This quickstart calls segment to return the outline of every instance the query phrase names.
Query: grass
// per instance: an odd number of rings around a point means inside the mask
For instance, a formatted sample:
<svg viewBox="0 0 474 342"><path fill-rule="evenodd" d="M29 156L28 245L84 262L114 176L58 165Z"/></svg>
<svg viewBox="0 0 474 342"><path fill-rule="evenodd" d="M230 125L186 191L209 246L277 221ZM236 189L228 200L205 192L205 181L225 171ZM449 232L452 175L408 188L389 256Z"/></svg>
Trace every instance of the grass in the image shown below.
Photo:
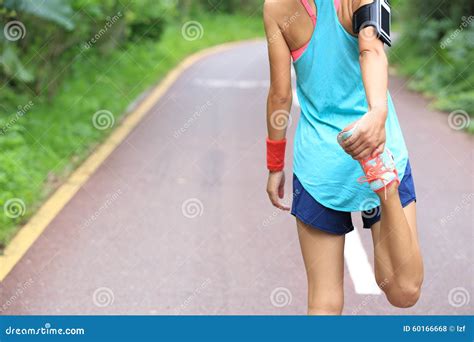
<svg viewBox="0 0 474 342"><path fill-rule="evenodd" d="M0 189L0 207L0 249L3 249L19 228L23 224L30 218L41 204L110 132L113 128L101 130L94 127L92 117L98 110L106 110L112 113L117 124L128 106L145 90L157 82L173 67L189 54L210 46L226 42L263 36L263 26L259 17L251 17L216 15L211 17L205 17L199 20L204 30L203 38L193 41L186 41L181 34L181 25L170 25L159 42L143 41L128 45L105 56L98 55L94 50L78 54L66 71L67 76L52 101L48 102L46 98L14 93L5 86L0 93L0 110L12 114L0 117Z"/></svg>

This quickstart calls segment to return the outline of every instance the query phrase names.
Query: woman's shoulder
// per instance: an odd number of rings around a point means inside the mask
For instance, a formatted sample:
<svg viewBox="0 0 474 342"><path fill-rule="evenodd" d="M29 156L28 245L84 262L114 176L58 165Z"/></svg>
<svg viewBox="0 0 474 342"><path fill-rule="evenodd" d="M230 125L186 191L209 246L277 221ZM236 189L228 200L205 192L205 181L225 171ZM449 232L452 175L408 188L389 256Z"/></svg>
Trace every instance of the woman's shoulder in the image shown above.
<svg viewBox="0 0 474 342"><path fill-rule="evenodd" d="M264 11L269 12L276 15L277 14L283 15L292 9L297 8L298 5L297 0L265 0L263 5Z"/></svg>
<svg viewBox="0 0 474 342"><path fill-rule="evenodd" d="M298 0L265 0L263 5L264 15L265 17L270 18L278 23L286 20L291 13L299 12L300 8L298 6Z"/></svg>

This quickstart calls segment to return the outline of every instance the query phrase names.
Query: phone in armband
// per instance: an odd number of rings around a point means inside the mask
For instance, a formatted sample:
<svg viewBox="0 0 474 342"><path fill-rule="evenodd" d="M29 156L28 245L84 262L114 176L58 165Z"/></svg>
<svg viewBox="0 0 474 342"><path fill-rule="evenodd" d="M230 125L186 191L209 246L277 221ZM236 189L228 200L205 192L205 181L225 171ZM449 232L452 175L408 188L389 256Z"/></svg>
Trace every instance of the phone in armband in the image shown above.
<svg viewBox="0 0 474 342"><path fill-rule="evenodd" d="M379 39L389 46L391 46L391 38L390 34L391 30L391 8L389 0L374 0L374 2L363 6L353 13L353 31L357 34L363 29L369 26L373 26L377 33Z"/></svg>

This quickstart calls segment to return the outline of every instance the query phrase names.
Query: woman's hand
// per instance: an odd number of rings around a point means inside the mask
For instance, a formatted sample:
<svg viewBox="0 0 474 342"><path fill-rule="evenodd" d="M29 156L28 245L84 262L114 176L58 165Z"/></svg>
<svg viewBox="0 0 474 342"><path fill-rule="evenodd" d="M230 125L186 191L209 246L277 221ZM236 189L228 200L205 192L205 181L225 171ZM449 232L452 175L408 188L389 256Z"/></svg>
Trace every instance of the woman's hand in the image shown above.
<svg viewBox="0 0 474 342"><path fill-rule="evenodd" d="M387 109L373 109L365 114L357 123L357 127L353 135L344 141L342 145L343 149L356 160L363 160L370 157L374 157L384 151L386 139L385 124L387 113Z"/></svg>
<svg viewBox="0 0 474 342"><path fill-rule="evenodd" d="M279 201L284 198L284 193L285 175L284 171L278 171L276 172L269 172L268 180L267 185L267 192L270 200L274 206L280 209L285 211L289 211L290 207L286 206Z"/></svg>

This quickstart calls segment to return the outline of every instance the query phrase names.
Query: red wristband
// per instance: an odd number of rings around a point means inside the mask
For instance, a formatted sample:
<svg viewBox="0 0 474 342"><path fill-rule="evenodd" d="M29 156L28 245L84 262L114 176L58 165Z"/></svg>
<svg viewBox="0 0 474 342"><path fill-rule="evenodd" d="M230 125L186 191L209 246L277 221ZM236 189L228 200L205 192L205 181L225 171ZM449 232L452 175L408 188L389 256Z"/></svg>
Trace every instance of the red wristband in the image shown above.
<svg viewBox="0 0 474 342"><path fill-rule="evenodd" d="M268 137L266 141L267 149L267 166L268 170L273 171L282 171L284 168L285 155L286 143L286 139L281 140L277 141L272 141Z"/></svg>

